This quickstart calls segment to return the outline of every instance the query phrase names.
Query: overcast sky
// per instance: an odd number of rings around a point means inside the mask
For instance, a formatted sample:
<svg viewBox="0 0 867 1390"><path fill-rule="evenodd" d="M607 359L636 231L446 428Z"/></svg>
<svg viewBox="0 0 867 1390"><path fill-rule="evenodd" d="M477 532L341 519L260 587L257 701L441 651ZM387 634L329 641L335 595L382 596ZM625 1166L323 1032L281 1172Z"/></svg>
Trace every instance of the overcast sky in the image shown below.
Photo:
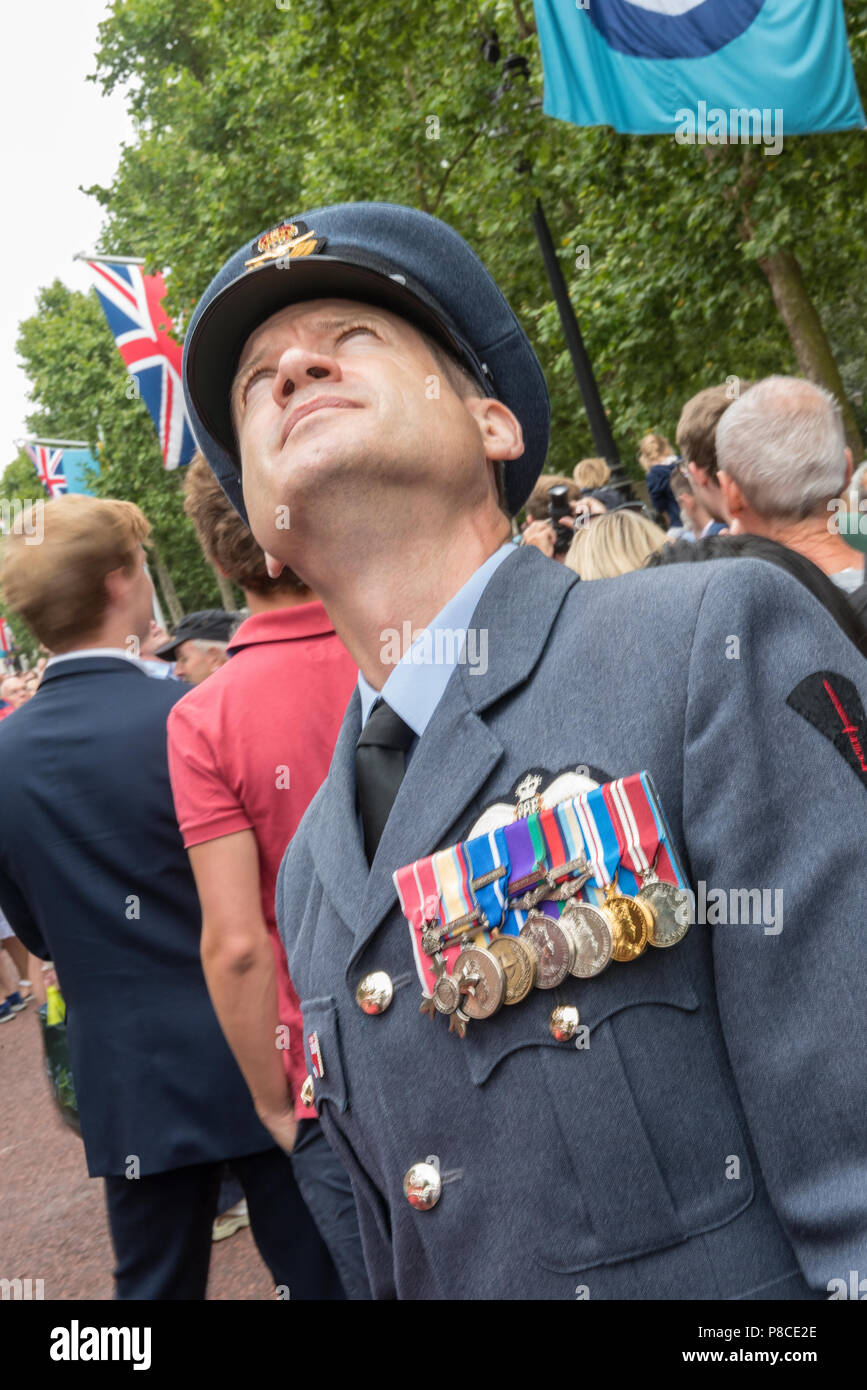
<svg viewBox="0 0 867 1390"><path fill-rule="evenodd" d="M91 279L86 267L72 259L77 251L93 251L101 225L101 210L95 199L78 192L78 185L109 184L118 161L122 143L133 140L121 93L103 99L97 86L84 80L93 70L97 25L109 10L106 0L33 0L29 3L4 6L4 52L0 90L0 124L5 193L1 232L4 284L0 312L0 472L16 454L15 440L24 434L28 384L14 351L19 322L33 313L38 290L58 277L73 289L88 289Z"/></svg>

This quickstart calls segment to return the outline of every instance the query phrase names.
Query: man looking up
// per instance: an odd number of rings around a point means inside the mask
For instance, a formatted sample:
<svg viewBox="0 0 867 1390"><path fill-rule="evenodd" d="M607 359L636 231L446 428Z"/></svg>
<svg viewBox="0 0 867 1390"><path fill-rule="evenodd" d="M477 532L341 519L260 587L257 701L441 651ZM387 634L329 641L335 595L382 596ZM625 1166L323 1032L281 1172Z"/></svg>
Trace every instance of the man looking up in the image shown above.
<svg viewBox="0 0 867 1390"><path fill-rule="evenodd" d="M212 281L189 323L184 378L196 436L228 495L248 516L274 575L287 565L319 594L360 671L327 778L291 842L277 885L278 919L302 1008L308 1078L327 1135L351 1174L375 1297L430 1298L595 1298L823 1298L828 1280L856 1267L867 1236L861 1117L867 1105L865 1069L834 1064L827 1038L867 1045L863 998L867 893L859 846L867 780L828 689L853 720L867 697L867 664L822 608L787 575L760 561L671 567L590 584L506 537L544 464L549 424L547 389L529 341L482 263L450 227L406 207L359 203L319 209L274 226L240 248ZM531 984L505 1008L491 963L450 984L480 1007L465 1037L447 990L440 1001L458 1027L450 1032L427 989L419 1011L422 937L466 919L508 865L465 879L452 846L475 839L501 854L491 828L529 820L528 808L642 771L651 774L676 852L691 880L729 894L756 883L784 896L786 917L691 929L678 944L583 980L558 972L558 999ZM392 876L402 870L401 891L417 917L411 935ZM738 1182L726 1180L725 1156L738 1155ZM549 926L537 953L555 953ZM726 766L726 777L707 780L707 766ZM578 1009L588 1045L575 1045ZM731 659L733 632L745 659Z"/></svg>

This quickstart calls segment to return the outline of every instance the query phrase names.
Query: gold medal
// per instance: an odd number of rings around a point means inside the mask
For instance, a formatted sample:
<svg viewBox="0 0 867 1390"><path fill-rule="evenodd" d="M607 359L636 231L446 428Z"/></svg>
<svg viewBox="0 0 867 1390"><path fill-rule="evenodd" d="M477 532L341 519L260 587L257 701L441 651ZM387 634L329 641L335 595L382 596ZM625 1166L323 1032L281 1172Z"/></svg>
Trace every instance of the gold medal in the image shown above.
<svg viewBox="0 0 867 1390"><path fill-rule="evenodd" d="M535 984L538 965L538 958L530 945L519 937L508 935L498 935L491 940L487 949L498 960L504 971L506 980L504 1004L509 1005L521 1002L530 992Z"/></svg>
<svg viewBox="0 0 867 1390"><path fill-rule="evenodd" d="M600 909L612 928L613 945L612 956L615 961L626 963L633 961L645 950L653 921L652 913L644 903L618 892L616 878L606 889L606 898Z"/></svg>

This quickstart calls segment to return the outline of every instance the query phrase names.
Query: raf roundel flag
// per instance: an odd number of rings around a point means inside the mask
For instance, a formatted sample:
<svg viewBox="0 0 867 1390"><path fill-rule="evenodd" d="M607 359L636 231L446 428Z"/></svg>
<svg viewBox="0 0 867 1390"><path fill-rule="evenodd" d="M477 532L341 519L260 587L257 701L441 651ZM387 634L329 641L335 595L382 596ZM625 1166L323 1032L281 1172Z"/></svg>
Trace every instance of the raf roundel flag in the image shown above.
<svg viewBox="0 0 867 1390"><path fill-rule="evenodd" d="M849 54L842 0L534 0L545 78L544 112L579 125L610 125L623 133L677 133L691 112L694 132L715 129L717 135L767 137L770 117L779 136L864 127L865 121Z"/></svg>

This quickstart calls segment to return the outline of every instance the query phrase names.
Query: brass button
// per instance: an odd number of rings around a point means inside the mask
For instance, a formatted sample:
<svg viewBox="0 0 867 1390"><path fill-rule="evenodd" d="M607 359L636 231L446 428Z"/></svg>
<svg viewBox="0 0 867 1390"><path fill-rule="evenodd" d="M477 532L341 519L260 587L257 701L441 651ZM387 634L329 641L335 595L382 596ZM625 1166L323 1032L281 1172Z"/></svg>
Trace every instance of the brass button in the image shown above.
<svg viewBox="0 0 867 1390"><path fill-rule="evenodd" d="M356 989L356 999L359 1006L366 1015L378 1015L383 1013L391 1004L394 992L392 979L385 971L375 971L362 978Z"/></svg>
<svg viewBox="0 0 867 1390"><path fill-rule="evenodd" d="M570 1041L576 1036L580 1020L578 1008L571 1005L561 1005L554 1008L549 1018L549 1030L556 1041L561 1042Z"/></svg>
<svg viewBox="0 0 867 1390"><path fill-rule="evenodd" d="M428 1162L420 1162L413 1165L406 1173L403 1184L405 1196L412 1207L421 1211L428 1211L436 1205L440 1198L442 1189L442 1181L438 1169Z"/></svg>
<svg viewBox="0 0 867 1390"><path fill-rule="evenodd" d="M300 1097L303 1104L311 1107L314 1103L314 1088L312 1075L308 1074L304 1081L300 1090Z"/></svg>

